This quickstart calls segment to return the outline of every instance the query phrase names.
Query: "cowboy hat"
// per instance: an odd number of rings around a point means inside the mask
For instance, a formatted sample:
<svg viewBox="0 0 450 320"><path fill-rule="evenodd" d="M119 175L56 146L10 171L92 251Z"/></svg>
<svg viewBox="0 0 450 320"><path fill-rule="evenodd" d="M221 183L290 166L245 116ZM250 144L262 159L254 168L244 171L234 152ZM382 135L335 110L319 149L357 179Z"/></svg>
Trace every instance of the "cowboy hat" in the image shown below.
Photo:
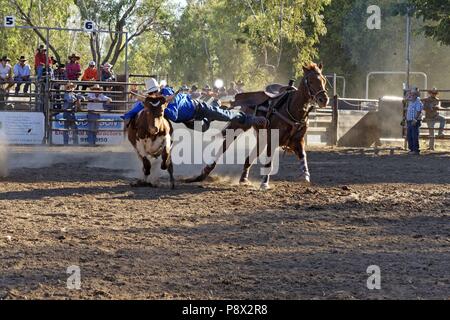
<svg viewBox="0 0 450 320"><path fill-rule="evenodd" d="M101 91L104 89L98 84L96 84L90 87L90 91Z"/></svg>
<svg viewBox="0 0 450 320"><path fill-rule="evenodd" d="M103 64L103 68L111 68L114 66L108 63L104 63L106 64Z"/></svg>
<svg viewBox="0 0 450 320"><path fill-rule="evenodd" d="M77 54L72 53L72 55L68 56L68 58L69 60L73 58L77 60L81 59L80 58L80 56L75 55Z"/></svg>
<svg viewBox="0 0 450 320"><path fill-rule="evenodd" d="M95 66L96 64L96 62L94 61L90 61L89 64L89 66Z"/></svg>
<svg viewBox="0 0 450 320"><path fill-rule="evenodd" d="M5 55L5 57L4 55L1 59L1 61L11 61L11 59Z"/></svg>
<svg viewBox="0 0 450 320"><path fill-rule="evenodd" d="M73 91L75 89L76 85L72 82L68 82L65 86L64 89L65 87L65 91Z"/></svg>
<svg viewBox="0 0 450 320"><path fill-rule="evenodd" d="M439 90L438 92L437 88L433 87L430 91L429 89L428 92L430 94L439 94Z"/></svg>
<svg viewBox="0 0 450 320"><path fill-rule="evenodd" d="M145 82L145 86L146 88L144 92L144 94L150 94L159 91L159 86L157 80L153 78L149 78L151 79L147 79L143 82Z"/></svg>
<svg viewBox="0 0 450 320"><path fill-rule="evenodd" d="M24 57L26 56L19 56L21 57L17 60L22 61L26 61L28 60Z"/></svg>

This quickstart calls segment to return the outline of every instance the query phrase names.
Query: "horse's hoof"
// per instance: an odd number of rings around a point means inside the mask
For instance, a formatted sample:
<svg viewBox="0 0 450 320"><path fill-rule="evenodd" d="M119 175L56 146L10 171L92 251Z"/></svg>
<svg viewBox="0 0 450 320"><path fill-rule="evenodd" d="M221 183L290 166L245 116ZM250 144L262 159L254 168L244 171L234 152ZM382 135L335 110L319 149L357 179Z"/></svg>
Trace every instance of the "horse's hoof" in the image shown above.
<svg viewBox="0 0 450 320"><path fill-rule="evenodd" d="M249 179L247 178L242 178L241 180L240 178L239 184L242 185L249 185L250 183Z"/></svg>
<svg viewBox="0 0 450 320"><path fill-rule="evenodd" d="M266 190L270 189L269 183L261 183L260 188L262 190Z"/></svg>
<svg viewBox="0 0 450 320"><path fill-rule="evenodd" d="M138 181L130 183L130 186L133 187L152 187L154 186L150 183L145 181L139 180Z"/></svg>
<svg viewBox="0 0 450 320"><path fill-rule="evenodd" d="M185 179L184 182L187 183L191 183L200 182L204 180L205 180L206 176L202 175L198 175L200 176Z"/></svg>

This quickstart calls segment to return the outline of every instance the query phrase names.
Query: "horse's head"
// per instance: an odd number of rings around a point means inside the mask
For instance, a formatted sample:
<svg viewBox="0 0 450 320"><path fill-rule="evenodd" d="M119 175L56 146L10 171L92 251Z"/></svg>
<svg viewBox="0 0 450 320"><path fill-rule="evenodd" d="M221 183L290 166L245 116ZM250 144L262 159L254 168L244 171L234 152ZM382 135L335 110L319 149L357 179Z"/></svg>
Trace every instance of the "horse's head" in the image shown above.
<svg viewBox="0 0 450 320"><path fill-rule="evenodd" d="M143 125L145 130L152 136L157 135L162 127L162 123L164 115L164 110L166 106L166 99L162 96L157 97L147 97L144 102L144 110L143 110L146 121Z"/></svg>
<svg viewBox="0 0 450 320"><path fill-rule="evenodd" d="M304 88L306 93L309 97L309 100L317 103L320 108L326 107L329 100L329 98L326 92L326 80L322 73L322 64L318 64L312 63L306 66L303 66L304 76L303 76L301 84Z"/></svg>

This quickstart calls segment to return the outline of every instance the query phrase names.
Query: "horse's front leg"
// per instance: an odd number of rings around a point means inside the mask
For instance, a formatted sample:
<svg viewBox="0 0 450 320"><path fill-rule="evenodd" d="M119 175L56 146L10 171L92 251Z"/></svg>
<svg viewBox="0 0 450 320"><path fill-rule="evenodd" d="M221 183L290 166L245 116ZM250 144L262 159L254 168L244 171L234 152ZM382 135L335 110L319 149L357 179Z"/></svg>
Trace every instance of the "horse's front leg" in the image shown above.
<svg viewBox="0 0 450 320"><path fill-rule="evenodd" d="M272 171L272 149L271 134L270 130L271 129L267 130L267 137L265 137L264 145L260 146L259 140L260 138L258 133L258 139L257 137L258 145L258 158L265 147L265 149L266 149L268 162L264 165L264 172L260 187L262 190L266 190L270 188L269 184L271 171Z"/></svg>
<svg viewBox="0 0 450 320"><path fill-rule="evenodd" d="M131 186L138 187L152 186L152 184L148 182L148 179L150 174L151 168L151 164L147 157L143 157L139 155L143 165L142 169L143 171L143 178L137 181L138 182L131 183Z"/></svg>
<svg viewBox="0 0 450 320"><path fill-rule="evenodd" d="M301 181L306 183L310 183L310 173L308 168L306 151L305 150L305 140L303 136L301 139L295 147L295 152L298 157L300 161L300 179Z"/></svg>

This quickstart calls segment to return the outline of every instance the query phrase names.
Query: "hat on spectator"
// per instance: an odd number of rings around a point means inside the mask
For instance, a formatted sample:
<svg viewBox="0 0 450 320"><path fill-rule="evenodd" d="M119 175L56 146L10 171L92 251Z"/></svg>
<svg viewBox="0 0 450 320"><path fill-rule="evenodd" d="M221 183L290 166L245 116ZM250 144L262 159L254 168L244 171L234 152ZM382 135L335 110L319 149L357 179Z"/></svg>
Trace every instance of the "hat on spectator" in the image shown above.
<svg viewBox="0 0 450 320"><path fill-rule="evenodd" d="M114 66L109 63L106 63L102 66L105 68L111 68Z"/></svg>
<svg viewBox="0 0 450 320"><path fill-rule="evenodd" d="M68 82L65 86L65 91L73 91L75 89L76 85L72 82Z"/></svg>
<svg viewBox="0 0 450 320"><path fill-rule="evenodd" d="M96 64L96 62L94 61L90 61L89 64L91 66L95 66Z"/></svg>
<svg viewBox="0 0 450 320"><path fill-rule="evenodd" d="M21 57L17 60L21 61L25 61L24 62L28 60L24 57L26 56L19 56Z"/></svg>
<svg viewBox="0 0 450 320"><path fill-rule="evenodd" d="M439 94L439 90L438 92L437 88L433 87L430 91L429 89L428 92L430 94Z"/></svg>
<svg viewBox="0 0 450 320"><path fill-rule="evenodd" d="M5 57L4 55L1 59L1 61L11 61L11 59L5 55Z"/></svg>
<svg viewBox="0 0 450 320"><path fill-rule="evenodd" d="M416 87L412 87L410 91L410 93L417 95L421 94L419 93L419 89Z"/></svg>
<svg viewBox="0 0 450 320"><path fill-rule="evenodd" d="M211 90L210 86L207 84L203 87L203 90L207 91L205 90Z"/></svg>
<svg viewBox="0 0 450 320"><path fill-rule="evenodd" d="M72 53L72 55L68 57L69 60L72 59L80 60L80 56L75 55L77 54Z"/></svg>
<svg viewBox="0 0 450 320"><path fill-rule="evenodd" d="M244 86L244 82L241 80L239 80L236 84L239 86Z"/></svg>
<svg viewBox="0 0 450 320"><path fill-rule="evenodd" d="M46 49L44 45L42 44L41 43L37 49L38 50L45 50L46 52Z"/></svg>
<svg viewBox="0 0 450 320"><path fill-rule="evenodd" d="M150 94L159 91L159 86L157 80L153 78L149 78L151 79L146 79L145 82L146 89L144 92L144 94Z"/></svg>
<svg viewBox="0 0 450 320"><path fill-rule="evenodd" d="M98 84L96 84L90 87L91 92L92 91L101 91L104 89Z"/></svg>
<svg viewBox="0 0 450 320"><path fill-rule="evenodd" d="M199 88L195 85L192 85L191 90L193 91L195 91Z"/></svg>

